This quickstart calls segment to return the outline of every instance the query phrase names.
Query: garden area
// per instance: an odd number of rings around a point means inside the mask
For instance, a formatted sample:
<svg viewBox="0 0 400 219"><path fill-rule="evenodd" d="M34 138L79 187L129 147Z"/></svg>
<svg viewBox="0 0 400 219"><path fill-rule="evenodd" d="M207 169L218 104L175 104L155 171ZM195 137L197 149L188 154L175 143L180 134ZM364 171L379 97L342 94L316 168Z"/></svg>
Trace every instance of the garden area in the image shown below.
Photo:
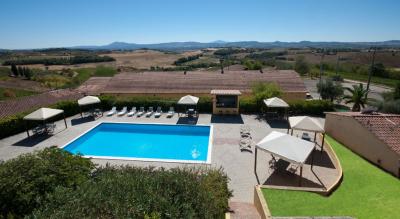
<svg viewBox="0 0 400 219"><path fill-rule="evenodd" d="M396 178L373 165L348 149L344 146L327 135L326 141L328 141L337 155L341 163L343 170L343 180L339 187L328 197L309 192L291 191L268 189L263 189L263 194L268 204L268 206L273 216L350 216L356 218L396 218L399 214L398 209L400 201L400 181Z"/></svg>
<svg viewBox="0 0 400 219"><path fill-rule="evenodd" d="M228 201L232 194L228 187L228 178L222 169L200 168L180 168L166 169L149 167L143 168L128 166L111 166L99 167L94 165L89 159L74 155L56 147L52 147L32 153L23 155L0 164L0 218L20 218L24 217L35 218L145 218L149 219L164 218L224 218L225 213L228 209Z"/></svg>

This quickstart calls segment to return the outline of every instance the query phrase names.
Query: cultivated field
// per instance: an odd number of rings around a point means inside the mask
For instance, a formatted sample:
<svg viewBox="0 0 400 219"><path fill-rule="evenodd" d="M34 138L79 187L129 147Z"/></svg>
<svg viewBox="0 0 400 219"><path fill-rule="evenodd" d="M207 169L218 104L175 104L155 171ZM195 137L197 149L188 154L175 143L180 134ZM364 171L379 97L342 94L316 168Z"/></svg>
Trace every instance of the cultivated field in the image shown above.
<svg viewBox="0 0 400 219"><path fill-rule="evenodd" d="M152 50L138 50L130 52L118 52L108 53L107 56L110 56L116 59L116 65L119 66L129 67L139 69L150 69L151 66L168 67L173 67L173 62L180 58L194 55L202 53L199 51L189 51L181 53L173 53L163 52Z"/></svg>

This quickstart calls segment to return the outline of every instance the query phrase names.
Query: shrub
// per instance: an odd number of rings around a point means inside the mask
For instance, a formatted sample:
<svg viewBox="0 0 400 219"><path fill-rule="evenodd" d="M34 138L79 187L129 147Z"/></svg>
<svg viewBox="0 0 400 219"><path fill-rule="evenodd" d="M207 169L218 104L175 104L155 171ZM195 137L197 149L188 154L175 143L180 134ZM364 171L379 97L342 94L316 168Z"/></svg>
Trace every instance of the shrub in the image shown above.
<svg viewBox="0 0 400 219"><path fill-rule="evenodd" d="M310 67L306 60L304 56L298 56L296 59L295 63L294 68L295 71L302 75L306 75L307 74L310 72Z"/></svg>
<svg viewBox="0 0 400 219"><path fill-rule="evenodd" d="M16 96L16 95L12 90L6 89L3 91L3 96L9 98L15 98Z"/></svg>
<svg viewBox="0 0 400 219"><path fill-rule="evenodd" d="M258 107L258 109L261 109L264 105L263 100L268 98L275 97L280 97L282 94L282 92L278 84L274 83L270 83L258 82L252 86L252 92L255 99L255 101Z"/></svg>
<svg viewBox="0 0 400 219"><path fill-rule="evenodd" d="M290 114L295 115L306 115L323 116L325 112L334 111L334 105L332 102L325 100L298 100L294 101L290 101L289 103L290 107L289 108Z"/></svg>
<svg viewBox="0 0 400 219"><path fill-rule="evenodd" d="M223 218L225 213L228 209L228 200L232 194L227 188L228 178L221 170L205 169L181 169L177 168L168 170L163 169L143 168L127 166L123 167L106 167L98 169L94 174L92 179L83 184L75 190L63 187L56 190L47 203L34 213L34 217L43 218L153 218Z"/></svg>
<svg viewBox="0 0 400 219"><path fill-rule="evenodd" d="M321 81L317 83L317 87L318 91L323 99L327 99L331 101L338 98L343 95L343 90L344 90L340 82L335 82L330 78L326 78L328 79L321 80Z"/></svg>
<svg viewBox="0 0 400 219"><path fill-rule="evenodd" d="M90 174L94 167L90 160L77 156L72 155L65 151L55 147L47 148L41 151L30 154L22 155L16 158L0 164L0 206L2 217L11 216L15 216L19 217L28 214L46 200L48 194L53 192L56 187L75 188L82 183L88 180Z"/></svg>

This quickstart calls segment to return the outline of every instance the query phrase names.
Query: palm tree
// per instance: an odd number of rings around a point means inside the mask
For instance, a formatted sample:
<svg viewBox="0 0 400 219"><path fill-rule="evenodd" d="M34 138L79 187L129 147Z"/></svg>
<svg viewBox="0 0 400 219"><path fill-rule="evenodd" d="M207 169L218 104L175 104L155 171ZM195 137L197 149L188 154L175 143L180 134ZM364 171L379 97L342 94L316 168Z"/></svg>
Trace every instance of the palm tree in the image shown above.
<svg viewBox="0 0 400 219"><path fill-rule="evenodd" d="M352 111L357 112L355 111L360 111L362 105L363 109L364 108L368 101L367 98L369 91L362 86L364 85L360 83L359 85L353 85L352 88L345 87L347 88L344 89L351 93L351 95L344 95L343 99L344 99L346 104L351 103L353 103Z"/></svg>

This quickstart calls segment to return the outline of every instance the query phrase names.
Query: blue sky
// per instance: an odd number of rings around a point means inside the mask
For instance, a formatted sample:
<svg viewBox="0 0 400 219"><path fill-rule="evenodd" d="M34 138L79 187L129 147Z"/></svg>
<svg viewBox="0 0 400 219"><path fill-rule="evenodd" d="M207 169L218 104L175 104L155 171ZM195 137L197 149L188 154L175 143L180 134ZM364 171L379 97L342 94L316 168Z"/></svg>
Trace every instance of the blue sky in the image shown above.
<svg viewBox="0 0 400 219"><path fill-rule="evenodd" d="M267 42L274 41L378 41L400 39L400 0L241 0L106 0L2 0L0 10L0 48L10 49L55 47L85 45L102 45L117 41L137 43L152 43L178 41L192 41L207 42L217 40L233 41L254 40Z"/></svg>

